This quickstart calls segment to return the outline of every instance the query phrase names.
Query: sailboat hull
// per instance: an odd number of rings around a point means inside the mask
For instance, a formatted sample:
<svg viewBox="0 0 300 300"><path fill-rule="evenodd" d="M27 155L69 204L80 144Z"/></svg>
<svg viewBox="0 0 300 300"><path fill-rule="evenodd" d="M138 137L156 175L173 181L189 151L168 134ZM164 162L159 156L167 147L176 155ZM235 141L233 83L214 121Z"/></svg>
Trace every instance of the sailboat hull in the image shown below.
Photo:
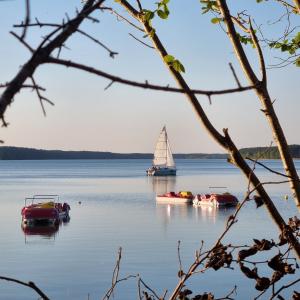
<svg viewBox="0 0 300 300"><path fill-rule="evenodd" d="M176 169L166 168L149 168L147 171L147 175L150 176L176 176Z"/></svg>

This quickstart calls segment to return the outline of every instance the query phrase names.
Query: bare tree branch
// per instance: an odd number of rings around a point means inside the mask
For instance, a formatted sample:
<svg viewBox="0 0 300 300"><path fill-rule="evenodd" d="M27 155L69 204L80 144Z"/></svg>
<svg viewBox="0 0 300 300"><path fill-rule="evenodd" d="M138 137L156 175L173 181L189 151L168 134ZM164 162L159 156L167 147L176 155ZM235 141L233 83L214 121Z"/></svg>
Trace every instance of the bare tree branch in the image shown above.
<svg viewBox="0 0 300 300"><path fill-rule="evenodd" d="M21 285L28 287L32 289L44 300L50 300L50 298L41 290L36 286L34 282L29 281L28 283L12 278L1 276L0 275L0 280L5 280L10 282L14 282Z"/></svg>
<svg viewBox="0 0 300 300"><path fill-rule="evenodd" d="M45 42L52 36L57 33L58 29L55 29L51 34L47 36L37 49L32 55L32 56L23 66L14 78L12 79L0 98L0 118L3 118L5 112L8 105L10 105L14 96L18 93L26 80L32 76L38 66L46 61L54 50L60 48L64 43L78 28L84 19L90 14L97 9L105 0L88 0L78 15L73 19L63 26L62 30L54 39L44 46Z"/></svg>
<svg viewBox="0 0 300 300"><path fill-rule="evenodd" d="M222 15L226 23L228 34L231 40L234 49L241 65L250 83L256 86L255 90L262 104L264 112L272 130L272 133L277 144L278 149L287 175L296 180L291 180L290 185L294 198L296 204L300 211L300 181L293 160L289 151L288 144L281 126L274 109L273 104L266 85L266 82L259 81L254 72L244 51L235 28L227 5L226 0L218 0L218 4ZM261 51L259 47L257 47L259 52L261 68L265 69ZM263 74L263 80L266 78L265 70L262 70ZM258 44L256 37L253 36L253 42Z"/></svg>
<svg viewBox="0 0 300 300"><path fill-rule="evenodd" d="M131 86L154 90L172 92L181 93L185 93L185 90L178 88L173 87L156 85L148 83L149 82L144 83L133 81L112 75L95 68L91 67L68 60L59 59L51 57L44 62L47 63L51 63L82 70L108 79L112 81ZM245 91L253 89L253 86L245 87L223 90L215 90L217 91L209 90L190 90L195 94L200 94L209 96L212 95L219 95Z"/></svg>

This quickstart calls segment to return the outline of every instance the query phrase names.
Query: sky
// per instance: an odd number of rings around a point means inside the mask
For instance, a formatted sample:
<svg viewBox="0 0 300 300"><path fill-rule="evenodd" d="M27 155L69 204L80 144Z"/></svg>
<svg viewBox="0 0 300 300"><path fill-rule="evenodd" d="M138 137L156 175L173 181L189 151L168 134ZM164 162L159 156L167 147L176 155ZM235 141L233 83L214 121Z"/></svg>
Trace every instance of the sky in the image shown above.
<svg viewBox="0 0 300 300"><path fill-rule="evenodd" d="M220 153L225 152L207 133L197 118L190 104L183 95L139 89L115 83L109 89L104 90L110 81L84 72L53 65L43 65L38 68L34 76L37 83L46 88L44 96L54 102L54 106L45 104L47 116L43 115L38 99L33 91L24 90L16 96L12 105L7 109L6 118L10 125L6 128L0 128L0 139L5 141L3 145L47 149L108 151L126 153L131 152L152 153L161 128L166 125L173 152L178 153ZM214 90L237 87L228 64L232 63L243 85L248 84L235 56L230 42L220 27L211 23L212 14L202 15L199 0L170 0L170 15L167 21L155 19L153 24L167 51L182 62L186 70L184 77L191 88ZM99 19L100 23L85 22L81 28L120 54L113 59L101 48L84 37L77 34L72 36L68 41L61 57L89 65L114 75L141 82L147 81L154 84L176 86L172 77L156 52L133 39L130 33L150 44L139 32L124 22L118 21L114 15L98 12L93 15ZM261 146L269 146L273 139L270 128L262 112L260 102L253 91L236 94L212 97L212 105L205 96L198 96L199 101L214 125L217 129L228 128L231 136L238 148ZM300 139L298 134L300 103L300 69L292 65L283 69L268 69L268 86L272 99L276 100L274 104L289 144L300 144ZM0 1L0 83L8 82L13 78L20 68L30 57L28 51L8 31L19 31L12 26L21 22L25 14L23 0ZM285 12L278 4L271 2L256 4L255 0L240 1L232 0L227 3L233 12L245 10L255 18L257 24L265 24L262 28L267 37L277 35L284 28L280 22L269 26ZM75 9L82 5L80 0L31 0L32 21L36 17L43 22L60 22L66 13L70 16L75 15ZM37 45L47 30L34 28L27 33L28 42L32 45ZM265 59L268 64L277 62L276 57L281 54L264 47ZM255 52L250 48L246 50L255 69L259 75ZM125 11L112 0L107 0L106 5L115 7L121 14L126 15ZM143 7L151 9L156 1L143 0Z"/></svg>

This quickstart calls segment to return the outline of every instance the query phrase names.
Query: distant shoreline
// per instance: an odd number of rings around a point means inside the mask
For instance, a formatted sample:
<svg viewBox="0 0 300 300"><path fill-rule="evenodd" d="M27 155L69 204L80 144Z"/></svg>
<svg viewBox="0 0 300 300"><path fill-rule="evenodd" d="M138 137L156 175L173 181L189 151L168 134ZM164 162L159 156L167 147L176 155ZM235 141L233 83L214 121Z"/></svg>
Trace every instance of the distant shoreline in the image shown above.
<svg viewBox="0 0 300 300"><path fill-rule="evenodd" d="M0 146L0 160L49 160L72 159L153 159L153 153L121 153L89 151L74 151L52 150L37 149L31 148L18 147L4 146ZM174 154L174 159L226 159L228 154L214 154L192 153L187 154Z"/></svg>
<svg viewBox="0 0 300 300"><path fill-rule="evenodd" d="M91 159L153 159L153 153L119 153L95 151L74 151L52 150L38 149L21 147L5 146L0 146L0 160L71 160L82 159L86 160ZM261 159L280 159L277 147L253 147L251 148L246 148L240 149L242 156L254 159L258 158ZM179 153L174 155L174 159L227 159L228 155L220 153ZM300 159L300 145L290 145L289 147L293 159Z"/></svg>

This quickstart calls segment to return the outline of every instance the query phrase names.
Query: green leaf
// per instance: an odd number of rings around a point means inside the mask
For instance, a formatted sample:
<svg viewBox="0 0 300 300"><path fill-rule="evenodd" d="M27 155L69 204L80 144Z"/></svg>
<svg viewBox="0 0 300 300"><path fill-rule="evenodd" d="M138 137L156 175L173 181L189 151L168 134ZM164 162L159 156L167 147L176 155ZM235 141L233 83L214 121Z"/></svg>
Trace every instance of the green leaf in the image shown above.
<svg viewBox="0 0 300 300"><path fill-rule="evenodd" d="M293 55L294 53L295 55L295 51L296 52L294 48L291 47L289 50L289 54Z"/></svg>
<svg viewBox="0 0 300 300"><path fill-rule="evenodd" d="M161 10L159 10L158 9L157 14L161 19L167 19L168 18L168 14Z"/></svg>
<svg viewBox="0 0 300 300"><path fill-rule="evenodd" d="M146 9L143 10L144 16L144 20L148 22L152 21L150 20L153 19L155 15L154 12L153 12L149 10L144 10Z"/></svg>
<svg viewBox="0 0 300 300"><path fill-rule="evenodd" d="M167 55L165 56L164 57L164 61L169 64L173 62L175 58L173 58L175 57L171 55Z"/></svg>
<svg viewBox="0 0 300 300"><path fill-rule="evenodd" d="M293 40L295 44L299 44L300 42L300 33L299 31ZM298 46L299 48L300 46L300 45Z"/></svg>
<svg viewBox="0 0 300 300"><path fill-rule="evenodd" d="M271 48L275 47L276 43L277 42L272 42L270 43L269 44L270 49Z"/></svg>
<svg viewBox="0 0 300 300"><path fill-rule="evenodd" d="M295 62L295 65L298 67L300 67L300 57L298 57Z"/></svg>
<svg viewBox="0 0 300 300"><path fill-rule="evenodd" d="M149 34L149 35L152 39L155 33L155 29L153 27L151 31Z"/></svg>
<svg viewBox="0 0 300 300"><path fill-rule="evenodd" d="M174 60L172 64L172 66L176 71L180 73L181 72L185 73L183 72L185 72L185 68L184 67L179 60Z"/></svg>
<svg viewBox="0 0 300 300"><path fill-rule="evenodd" d="M222 20L222 18L220 18L214 17L216 18L212 18L211 21L213 24L216 24L221 22Z"/></svg>

